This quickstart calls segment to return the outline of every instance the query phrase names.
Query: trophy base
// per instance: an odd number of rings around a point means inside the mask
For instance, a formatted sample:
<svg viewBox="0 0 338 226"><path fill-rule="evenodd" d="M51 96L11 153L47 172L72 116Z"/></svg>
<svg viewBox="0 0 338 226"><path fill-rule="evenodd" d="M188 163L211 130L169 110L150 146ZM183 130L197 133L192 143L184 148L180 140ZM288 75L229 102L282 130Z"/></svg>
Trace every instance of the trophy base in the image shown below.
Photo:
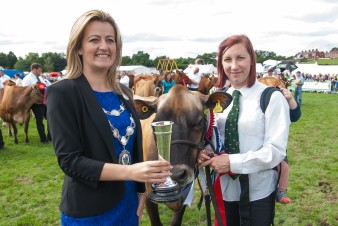
<svg viewBox="0 0 338 226"><path fill-rule="evenodd" d="M175 202L181 199L182 197L182 195L180 191L179 192L179 188L178 184L174 184L173 186L167 187L160 187L153 184L152 187L153 191L149 194L149 198L152 202L156 203L160 203Z"/></svg>

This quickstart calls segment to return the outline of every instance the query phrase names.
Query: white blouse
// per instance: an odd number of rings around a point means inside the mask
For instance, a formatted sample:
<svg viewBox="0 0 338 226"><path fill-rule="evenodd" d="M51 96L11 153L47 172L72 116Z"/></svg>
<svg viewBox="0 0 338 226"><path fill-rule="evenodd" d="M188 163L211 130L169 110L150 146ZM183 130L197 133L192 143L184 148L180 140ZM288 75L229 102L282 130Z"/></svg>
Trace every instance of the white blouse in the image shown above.
<svg viewBox="0 0 338 226"><path fill-rule="evenodd" d="M277 181L277 172L272 169L280 163L285 158L290 124L289 107L285 98L281 92L274 92L271 97L269 104L264 115L260 107L260 98L263 91L267 86L257 82L250 88L245 86L239 90L241 92L240 99L240 106L238 126L240 154L229 154L231 172L239 174L249 174L249 183L250 201L258 200L267 197L275 190ZM234 180L226 174L221 177L221 182L223 199L227 201L239 201L240 197L240 188L239 177ZM222 143L224 143L225 122L232 105L231 103L222 113L216 114L216 125L220 131ZM232 94L235 88L231 87L226 93Z"/></svg>

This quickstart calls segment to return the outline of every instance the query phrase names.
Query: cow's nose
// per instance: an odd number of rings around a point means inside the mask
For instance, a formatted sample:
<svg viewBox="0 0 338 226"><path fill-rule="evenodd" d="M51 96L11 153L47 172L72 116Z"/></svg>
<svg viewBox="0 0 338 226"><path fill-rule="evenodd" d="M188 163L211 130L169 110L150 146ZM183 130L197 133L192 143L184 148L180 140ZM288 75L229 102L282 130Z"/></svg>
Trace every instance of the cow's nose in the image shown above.
<svg viewBox="0 0 338 226"><path fill-rule="evenodd" d="M181 170L174 172L173 172L172 176L171 176L173 180L177 182L179 184L184 184L186 182L188 173L186 169L182 170Z"/></svg>

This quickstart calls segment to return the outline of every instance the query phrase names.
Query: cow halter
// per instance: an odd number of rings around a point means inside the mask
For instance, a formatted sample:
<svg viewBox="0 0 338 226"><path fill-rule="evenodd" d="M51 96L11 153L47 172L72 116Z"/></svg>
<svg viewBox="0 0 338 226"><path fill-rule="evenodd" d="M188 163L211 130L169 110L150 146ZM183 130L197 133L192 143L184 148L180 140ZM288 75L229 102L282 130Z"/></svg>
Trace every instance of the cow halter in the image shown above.
<svg viewBox="0 0 338 226"><path fill-rule="evenodd" d="M113 135L120 143L123 147L123 149L119 156L119 164L126 165L130 165L131 163L131 157L130 153L127 149L126 151L126 146L129 140L130 136L134 134L135 128L135 122L132 116L132 114L130 114L130 125L126 128L126 132L124 136L120 136L120 131L112 125L110 121L108 119L108 122L111 128ZM114 109L110 111L108 111L103 108L102 108L104 113L111 116L116 116L116 117L120 116L125 109L125 107L122 103L119 110Z"/></svg>

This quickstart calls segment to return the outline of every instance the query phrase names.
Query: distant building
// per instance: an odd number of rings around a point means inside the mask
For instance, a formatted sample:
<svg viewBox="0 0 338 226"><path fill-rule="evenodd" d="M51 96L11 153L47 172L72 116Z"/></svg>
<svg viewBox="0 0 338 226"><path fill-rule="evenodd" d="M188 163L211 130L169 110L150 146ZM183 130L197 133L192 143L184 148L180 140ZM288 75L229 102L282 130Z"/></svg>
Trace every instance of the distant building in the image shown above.
<svg viewBox="0 0 338 226"><path fill-rule="evenodd" d="M310 59L317 60L319 58L325 58L325 53L320 51L317 48L316 50L312 49L313 50L308 50L302 51L298 53L295 55L295 59Z"/></svg>
<svg viewBox="0 0 338 226"><path fill-rule="evenodd" d="M325 51L320 51L317 49L311 49L313 50L308 50L302 51L296 54L294 58L297 59L310 59L317 60L320 58L338 58L338 50L334 50L323 52Z"/></svg>
<svg viewBox="0 0 338 226"><path fill-rule="evenodd" d="M327 51L325 54L325 58L338 58L338 50L333 50L329 52Z"/></svg>

